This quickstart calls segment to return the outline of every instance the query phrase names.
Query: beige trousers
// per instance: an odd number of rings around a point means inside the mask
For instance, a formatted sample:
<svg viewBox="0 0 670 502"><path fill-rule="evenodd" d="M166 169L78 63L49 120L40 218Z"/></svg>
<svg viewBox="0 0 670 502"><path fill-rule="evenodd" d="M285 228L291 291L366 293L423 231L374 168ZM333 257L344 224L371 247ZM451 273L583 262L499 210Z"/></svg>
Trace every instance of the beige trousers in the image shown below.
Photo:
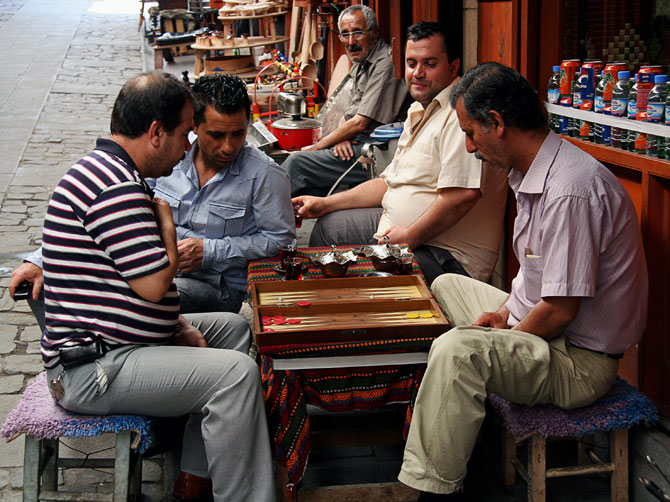
<svg viewBox="0 0 670 502"><path fill-rule="evenodd" d="M507 298L507 294L487 284L460 275L444 274L433 282L432 289L455 327L434 341L429 354L427 369L419 390L398 480L418 490L435 493L450 493L461 489L467 465L485 413L485 399L488 393L494 393L512 402L529 405L551 403L564 408L573 408L589 404L609 390L617 374L618 362L603 355L570 346L562 336L548 342L536 335L508 329L483 328L468 325L482 312L496 311Z"/></svg>

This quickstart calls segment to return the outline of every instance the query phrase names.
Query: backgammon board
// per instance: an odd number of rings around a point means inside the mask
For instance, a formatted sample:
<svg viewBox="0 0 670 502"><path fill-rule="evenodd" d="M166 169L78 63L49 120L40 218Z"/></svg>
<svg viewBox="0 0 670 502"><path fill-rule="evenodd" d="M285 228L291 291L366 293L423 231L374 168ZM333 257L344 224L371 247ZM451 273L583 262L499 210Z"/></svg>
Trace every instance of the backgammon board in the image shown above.
<svg viewBox="0 0 670 502"><path fill-rule="evenodd" d="M259 347L269 345L323 343L365 341L399 338L405 339L417 336L438 336L448 330L449 324L431 294L422 277L414 275L385 277L365 277L295 281L255 282L251 286L256 342Z"/></svg>

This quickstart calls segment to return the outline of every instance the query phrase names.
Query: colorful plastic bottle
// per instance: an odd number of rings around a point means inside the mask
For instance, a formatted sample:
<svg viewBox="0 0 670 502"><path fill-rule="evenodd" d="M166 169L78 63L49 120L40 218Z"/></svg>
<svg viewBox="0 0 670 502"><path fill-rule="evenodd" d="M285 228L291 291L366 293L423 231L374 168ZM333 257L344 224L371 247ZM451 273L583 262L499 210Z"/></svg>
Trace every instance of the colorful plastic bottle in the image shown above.
<svg viewBox="0 0 670 502"><path fill-rule="evenodd" d="M620 71L618 74L618 79L612 92L611 112L612 116L622 118L626 117L628 105L628 98L630 82L630 71ZM611 132L612 146L618 148L627 149L627 130L620 127L612 127Z"/></svg>
<svg viewBox="0 0 670 502"><path fill-rule="evenodd" d="M664 118L664 112L666 97L666 93L667 75L659 74L654 76L654 86L649 93L647 101L647 122L654 123L661 123ZM665 142L663 137L655 135L649 134L647 140L647 156L665 158Z"/></svg>

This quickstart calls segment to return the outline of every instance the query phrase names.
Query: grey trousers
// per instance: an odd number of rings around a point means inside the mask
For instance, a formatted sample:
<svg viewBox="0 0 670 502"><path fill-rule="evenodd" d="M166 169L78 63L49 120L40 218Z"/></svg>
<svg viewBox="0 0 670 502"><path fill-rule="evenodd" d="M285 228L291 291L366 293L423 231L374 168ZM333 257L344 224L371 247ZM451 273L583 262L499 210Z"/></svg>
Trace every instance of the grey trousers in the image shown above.
<svg viewBox="0 0 670 502"><path fill-rule="evenodd" d="M336 211L319 218L314 227L310 236L309 245L313 247L319 246L342 245L365 245L378 243L372 236L377 230L378 225L382 212L382 208L360 208ZM468 276L467 272L448 250L428 245L422 245L412 250L426 280L429 285L439 276L445 273L452 273Z"/></svg>
<svg viewBox="0 0 670 502"><path fill-rule="evenodd" d="M246 296L245 292L227 286L224 276L217 274L208 274L200 272L195 272L185 276L174 278L180 297L180 313L226 312L239 313L242 302Z"/></svg>
<svg viewBox="0 0 670 502"><path fill-rule="evenodd" d="M563 408L573 408L590 404L609 390L617 374L618 362L603 355L571 346L562 335L548 342L533 334L507 329L499 329L470 326L471 322L481 313L496 311L506 300L507 294L487 284L455 274L444 274L433 283L433 290L455 328L443 334L433 342L429 355L427 370L420 385L398 480L418 490L435 493L449 493L460 490L466 471L466 467L485 414L485 400L488 393L493 392L514 403L530 405L542 403L552 403Z"/></svg>
<svg viewBox="0 0 670 502"><path fill-rule="evenodd" d="M291 188L291 196L308 195L324 196L343 173L357 160L361 153L361 143L353 145L354 154L350 160L345 161L334 155L332 148L317 151L299 152L293 152L286 158L282 164L290 176ZM361 166L357 166L341 181L341 185L355 186L368 180L367 171Z"/></svg>
<svg viewBox="0 0 670 502"><path fill-rule="evenodd" d="M253 501L274 502L276 497L270 440L267 425L258 367L247 354L251 341L251 333L245 320L236 314L211 313L185 316L190 322L201 330L208 342L209 348L166 346L133 346L112 350L96 361L66 370L62 378L65 392L58 404L72 411L90 414L124 413L168 417L190 414L184 433L181 469L199 476L212 478L214 499L218 501ZM60 365L48 372L49 379L54 378L61 369Z"/></svg>

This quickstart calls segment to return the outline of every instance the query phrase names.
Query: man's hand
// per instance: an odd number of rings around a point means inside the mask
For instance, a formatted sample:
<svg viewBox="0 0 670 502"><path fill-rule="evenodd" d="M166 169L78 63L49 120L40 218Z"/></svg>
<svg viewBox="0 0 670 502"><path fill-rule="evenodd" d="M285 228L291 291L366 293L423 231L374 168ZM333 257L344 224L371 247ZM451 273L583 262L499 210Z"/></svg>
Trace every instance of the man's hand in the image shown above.
<svg viewBox="0 0 670 502"><path fill-rule="evenodd" d="M298 212L303 218L317 218L331 211L327 208L326 198L322 197L306 196L299 196L292 199L292 203L294 207L299 207Z"/></svg>
<svg viewBox="0 0 670 502"><path fill-rule="evenodd" d="M12 273L9 288L10 295L13 299L16 287L24 281L27 281L33 283L32 294L32 299L37 301L43 286L44 281L43 276L43 270L35 264L29 262L25 262L15 270Z"/></svg>
<svg viewBox="0 0 670 502"><path fill-rule="evenodd" d="M301 151L317 151L321 149L318 146L318 142L314 143L315 144L305 146L301 148Z"/></svg>
<svg viewBox="0 0 670 502"><path fill-rule="evenodd" d="M189 238L178 241L177 248L179 257L178 264L178 270L183 273L187 273L199 270L202 266L204 251L203 239Z"/></svg>
<svg viewBox="0 0 670 502"><path fill-rule="evenodd" d="M205 338L200 331L189 323L184 317L180 315L178 321L173 337L173 344L179 346L208 347L208 345Z"/></svg>
<svg viewBox="0 0 670 502"><path fill-rule="evenodd" d="M508 329L507 319L502 316L499 312L485 312L478 317L472 324L474 326L489 327L499 329Z"/></svg>
<svg viewBox="0 0 670 502"><path fill-rule="evenodd" d="M173 219L171 209L168 203L162 199L155 197L152 202L155 217L161 238L167 249L170 243L176 243L176 230Z"/></svg>
<svg viewBox="0 0 670 502"><path fill-rule="evenodd" d="M347 161L351 159L354 155L354 151L352 146L352 142L348 140L345 140L338 143L333 146L333 154L342 160L346 160Z"/></svg>
<svg viewBox="0 0 670 502"><path fill-rule="evenodd" d="M412 250L421 244L412 234L409 227L397 225L394 225L388 229L378 240L378 244L384 244L384 236L388 236L390 244L407 244Z"/></svg>

